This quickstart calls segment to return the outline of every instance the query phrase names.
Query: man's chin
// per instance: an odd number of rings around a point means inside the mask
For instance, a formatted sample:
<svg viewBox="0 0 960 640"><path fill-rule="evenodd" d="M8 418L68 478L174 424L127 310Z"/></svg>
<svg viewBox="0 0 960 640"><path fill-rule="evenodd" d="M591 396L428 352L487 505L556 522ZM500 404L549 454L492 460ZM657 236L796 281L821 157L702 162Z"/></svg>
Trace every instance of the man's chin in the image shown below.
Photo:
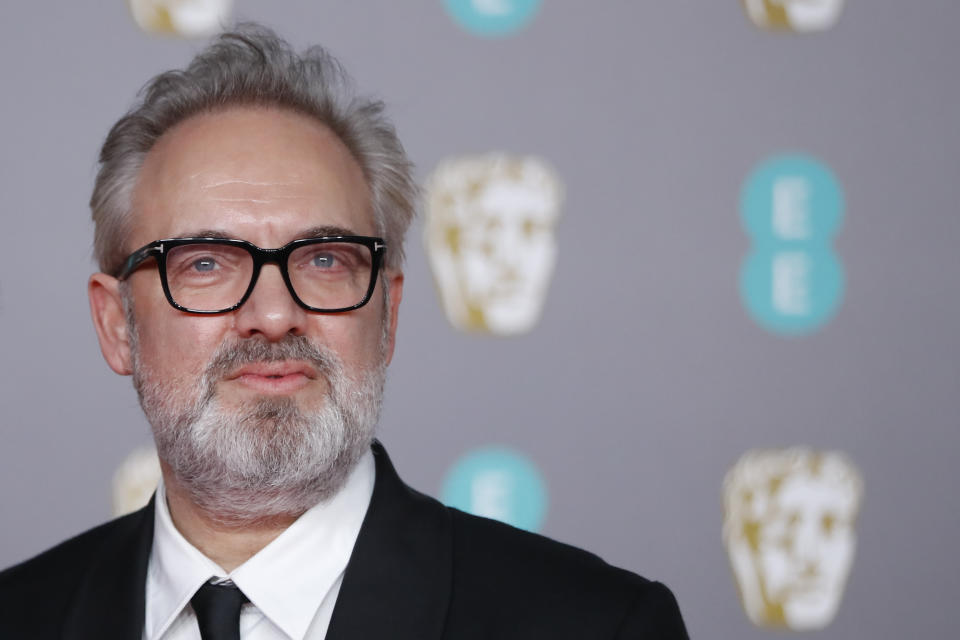
<svg viewBox="0 0 960 640"><path fill-rule="evenodd" d="M326 418L302 413L295 399L287 397L261 397L240 402L241 406L227 408L217 398L183 436L167 442L161 455L165 458L179 485L189 492L192 502L221 524L247 524L267 518L296 516L336 492L342 484L357 458L356 445L348 435L349 428L335 409L328 410Z"/></svg>
<svg viewBox="0 0 960 640"><path fill-rule="evenodd" d="M213 398L221 411L230 414L257 414L265 408L274 407L289 411L296 409L307 415L323 409L330 401L326 388L322 389L303 388L289 392L285 391L281 392L274 388L265 390L245 385L239 385L229 380L217 385Z"/></svg>

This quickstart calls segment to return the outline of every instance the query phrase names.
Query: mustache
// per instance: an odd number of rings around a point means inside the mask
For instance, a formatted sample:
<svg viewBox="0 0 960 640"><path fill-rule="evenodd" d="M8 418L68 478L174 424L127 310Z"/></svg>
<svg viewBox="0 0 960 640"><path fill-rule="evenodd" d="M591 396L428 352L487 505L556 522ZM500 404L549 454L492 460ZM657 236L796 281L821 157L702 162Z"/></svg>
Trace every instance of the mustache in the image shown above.
<svg viewBox="0 0 960 640"><path fill-rule="evenodd" d="M335 352L325 347L313 343L305 336L286 335L282 340L272 342L261 336L231 340L221 344L213 356L205 372L208 380L222 379L236 369L245 365L262 362L276 362L290 360L304 361L312 365L319 375L327 376L342 369L342 363Z"/></svg>

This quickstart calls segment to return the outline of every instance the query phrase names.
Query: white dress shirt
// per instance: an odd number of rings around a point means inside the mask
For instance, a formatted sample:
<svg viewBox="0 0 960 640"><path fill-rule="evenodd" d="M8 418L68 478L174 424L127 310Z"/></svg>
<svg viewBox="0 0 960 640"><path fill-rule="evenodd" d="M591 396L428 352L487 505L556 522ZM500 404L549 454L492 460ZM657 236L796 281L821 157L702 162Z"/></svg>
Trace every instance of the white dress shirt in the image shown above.
<svg viewBox="0 0 960 640"><path fill-rule="evenodd" d="M232 572L226 572L187 541L171 521L162 480L156 492L154 538L147 571L144 640L200 640L198 624L189 603L196 590L209 579L233 581L251 601L241 609L240 632L242 640L320 640L325 637L347 565L373 492L376 468L370 450L361 459L341 490L329 500L311 508L268 545Z"/></svg>

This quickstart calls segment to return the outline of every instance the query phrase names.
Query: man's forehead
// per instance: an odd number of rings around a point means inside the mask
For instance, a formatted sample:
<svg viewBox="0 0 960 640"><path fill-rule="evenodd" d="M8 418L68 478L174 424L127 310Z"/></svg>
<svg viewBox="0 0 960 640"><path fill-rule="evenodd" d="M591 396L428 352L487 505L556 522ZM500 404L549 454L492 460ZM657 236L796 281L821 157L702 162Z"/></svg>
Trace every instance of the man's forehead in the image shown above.
<svg viewBox="0 0 960 640"><path fill-rule="evenodd" d="M165 134L148 154L138 180L134 198L134 234L146 243L160 237L182 236L192 229L218 230L234 236L252 225L286 238L314 227L331 226L362 234L372 233L374 228L368 185L358 164L344 144L323 125L303 115L276 109L234 109L223 112L192 117Z"/></svg>

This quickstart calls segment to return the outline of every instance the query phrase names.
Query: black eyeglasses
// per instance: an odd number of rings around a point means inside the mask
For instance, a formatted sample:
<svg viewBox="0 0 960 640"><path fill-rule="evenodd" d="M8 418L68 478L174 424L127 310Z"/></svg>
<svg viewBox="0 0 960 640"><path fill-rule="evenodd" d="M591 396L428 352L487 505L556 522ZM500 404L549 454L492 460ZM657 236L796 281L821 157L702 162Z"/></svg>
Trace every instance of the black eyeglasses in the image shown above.
<svg viewBox="0 0 960 640"><path fill-rule="evenodd" d="M117 276L120 280L127 278L142 262L151 257L156 259L163 290L169 303L178 310L201 314L223 313L237 309L246 301L254 289L262 266L267 263L277 263L287 287L297 304L310 311L328 313L344 312L359 308L368 302L373 292L386 246L382 238L362 236L312 237L296 240L276 249L263 249L243 240L215 238L178 238L158 240L142 247L128 256Z"/></svg>

